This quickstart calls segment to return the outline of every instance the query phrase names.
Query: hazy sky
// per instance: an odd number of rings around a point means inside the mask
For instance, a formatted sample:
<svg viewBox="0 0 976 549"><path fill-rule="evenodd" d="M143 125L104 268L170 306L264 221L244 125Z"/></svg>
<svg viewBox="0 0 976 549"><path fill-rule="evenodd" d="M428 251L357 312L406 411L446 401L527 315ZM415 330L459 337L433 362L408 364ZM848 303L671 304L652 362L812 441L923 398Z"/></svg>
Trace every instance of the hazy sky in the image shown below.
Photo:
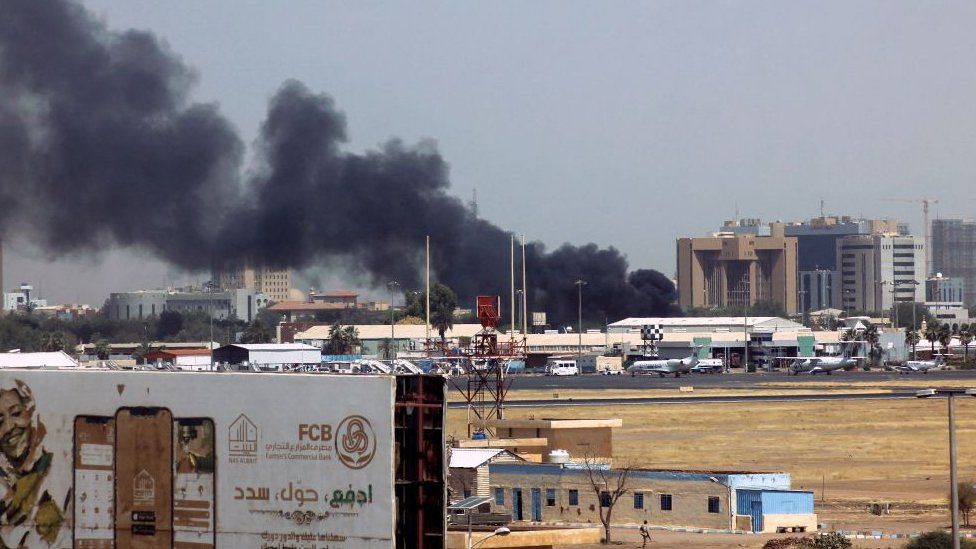
<svg viewBox="0 0 976 549"><path fill-rule="evenodd" d="M154 31L200 73L195 100L216 102L248 142L255 137L269 98L285 79L298 78L312 89L329 93L347 114L351 151L369 149L396 135L410 142L432 137L451 166L454 193L468 201L476 187L481 216L555 248L561 242L611 244L627 254L632 268L651 267L673 275L675 237L707 233L734 216L791 220L817 216L821 197L829 213L905 219L921 232L920 205L882 199L936 197L943 201L932 211L950 217L972 217L976 150L976 2L690 2L304 2L87 0L83 2L113 29L136 28ZM51 301L82 300L99 306L109 291L161 286L206 276L177 273L142 254L128 252L48 262L22 241L6 242L5 286L31 280Z"/></svg>

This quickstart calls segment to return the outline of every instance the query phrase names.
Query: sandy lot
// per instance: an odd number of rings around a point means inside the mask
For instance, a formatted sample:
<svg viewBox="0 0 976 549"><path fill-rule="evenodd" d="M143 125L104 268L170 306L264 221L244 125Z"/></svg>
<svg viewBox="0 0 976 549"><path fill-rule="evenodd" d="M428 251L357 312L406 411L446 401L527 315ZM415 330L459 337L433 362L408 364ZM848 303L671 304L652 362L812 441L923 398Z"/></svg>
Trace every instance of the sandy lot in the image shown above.
<svg viewBox="0 0 976 549"><path fill-rule="evenodd" d="M792 474L794 488L814 491L821 520L834 529L856 530L879 529L889 532L914 532L947 524L948 466L948 432L945 400L841 401L639 405L509 409L506 417L623 418L623 426L615 434L615 462L642 467L729 470L784 471ZM960 480L976 479L976 399L957 399L957 430ZM696 536L694 547L753 547L752 541L734 535L730 545L708 545L712 536ZM465 411L449 411L449 430L460 436L465 430ZM892 514L881 518L870 514L865 509L870 501L892 502ZM871 547L900 546L888 541Z"/></svg>

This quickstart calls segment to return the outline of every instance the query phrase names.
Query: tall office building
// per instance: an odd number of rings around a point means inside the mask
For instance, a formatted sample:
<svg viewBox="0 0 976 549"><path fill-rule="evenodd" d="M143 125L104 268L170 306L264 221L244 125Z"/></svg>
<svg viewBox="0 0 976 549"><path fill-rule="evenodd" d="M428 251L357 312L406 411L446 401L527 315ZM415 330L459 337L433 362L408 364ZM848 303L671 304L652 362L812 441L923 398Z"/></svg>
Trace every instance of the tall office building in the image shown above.
<svg viewBox="0 0 976 549"><path fill-rule="evenodd" d="M721 233L715 236L698 238L681 238L677 240L677 267L679 300L681 307L740 307L760 301L772 301L781 305L789 315L796 312L797 248L796 239L783 236L781 228L774 227L770 236L759 236L752 234Z"/></svg>
<svg viewBox="0 0 976 549"><path fill-rule="evenodd" d="M931 226L932 266L934 272L929 274L941 273L945 277L962 278L964 289L964 302L967 307L976 304L976 221L956 219L934 219Z"/></svg>
<svg viewBox="0 0 976 549"><path fill-rule="evenodd" d="M292 281L292 274L290 269L238 267L219 270L214 273L214 279L221 289L227 290L234 289L249 289L265 295L269 299L275 302L287 301L291 299Z"/></svg>
<svg viewBox="0 0 976 549"><path fill-rule="evenodd" d="M764 224L758 219L746 219L725 222L720 232L736 234L754 234L767 237L780 226L784 236L797 238L797 250L798 290L797 295L798 311L820 310L828 308L841 308L838 291L840 275L837 266L837 240L850 235L895 234L907 233L907 228L890 219L858 219L847 216L821 216L802 222L777 222Z"/></svg>
<svg viewBox="0 0 976 549"><path fill-rule="evenodd" d="M925 302L925 252L922 238L909 235L876 234L872 235L852 235L844 237L837 241L836 260L840 270L840 283L835 297L845 310L883 312L891 309L893 302Z"/></svg>

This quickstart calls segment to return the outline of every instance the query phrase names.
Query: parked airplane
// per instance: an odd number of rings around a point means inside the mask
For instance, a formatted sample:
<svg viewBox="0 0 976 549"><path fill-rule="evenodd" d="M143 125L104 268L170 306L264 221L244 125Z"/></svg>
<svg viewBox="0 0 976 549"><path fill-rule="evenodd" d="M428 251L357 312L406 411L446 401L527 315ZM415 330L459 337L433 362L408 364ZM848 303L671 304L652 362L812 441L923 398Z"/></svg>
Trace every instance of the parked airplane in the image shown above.
<svg viewBox="0 0 976 549"><path fill-rule="evenodd" d="M805 357L779 357L778 360L785 361L793 361L789 366L789 371L794 375L798 375L801 373L809 373L813 375L820 373L825 373L829 375L834 371L857 365L857 359L865 358L858 356L851 356L853 344L849 344L844 346L841 356Z"/></svg>
<svg viewBox="0 0 976 549"><path fill-rule="evenodd" d="M658 374L661 378L668 374L673 374L676 378L681 376L682 373L690 373L699 361L697 356L699 347L696 347L690 356L682 359L635 360L626 370L633 376L640 374Z"/></svg>
<svg viewBox="0 0 976 549"><path fill-rule="evenodd" d="M946 364L947 356L943 354L938 354L931 360L926 361L922 360L911 360L902 365L891 365L891 368L901 373L919 373L927 374L929 370L939 369Z"/></svg>

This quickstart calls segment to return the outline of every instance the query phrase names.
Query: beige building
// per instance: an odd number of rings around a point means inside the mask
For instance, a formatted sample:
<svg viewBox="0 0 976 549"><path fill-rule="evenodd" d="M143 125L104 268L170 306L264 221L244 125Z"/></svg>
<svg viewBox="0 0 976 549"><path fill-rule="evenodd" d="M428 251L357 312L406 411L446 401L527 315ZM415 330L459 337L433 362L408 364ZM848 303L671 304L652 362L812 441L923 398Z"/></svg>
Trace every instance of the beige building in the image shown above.
<svg viewBox="0 0 976 549"><path fill-rule="evenodd" d="M612 524L639 524L646 520L653 527L682 527L769 532L787 529L815 531L817 524L812 491L791 490L790 474L783 473L631 469L624 482L625 491L613 507ZM511 513L513 520L549 523L600 523L599 507L607 507L610 495L616 488L619 469L589 469L580 465L498 463L489 465L492 513ZM590 478L590 472L601 490L599 495Z"/></svg>
<svg viewBox="0 0 976 549"><path fill-rule="evenodd" d="M292 273L290 269L279 269L267 267L256 268L248 267L237 267L215 272L214 279L221 289L250 289L263 294L272 301L277 302L293 299L292 284Z"/></svg>
<svg viewBox="0 0 976 549"><path fill-rule="evenodd" d="M677 270L679 302L683 308L698 307L742 307L761 301L772 301L778 303L791 315L797 311L797 238L784 236L782 225L772 224L772 236L757 236L753 234L732 234L720 233L716 236L695 238L681 238L677 240Z"/></svg>
<svg viewBox="0 0 976 549"><path fill-rule="evenodd" d="M493 419L480 424L471 424L474 429L485 428L497 435L486 439L463 440L459 443L462 448L505 448L530 462L540 462L547 458L554 450L568 451L571 461L581 462L587 459L599 463L610 463L613 455L612 436L613 429L622 426L622 419Z"/></svg>

